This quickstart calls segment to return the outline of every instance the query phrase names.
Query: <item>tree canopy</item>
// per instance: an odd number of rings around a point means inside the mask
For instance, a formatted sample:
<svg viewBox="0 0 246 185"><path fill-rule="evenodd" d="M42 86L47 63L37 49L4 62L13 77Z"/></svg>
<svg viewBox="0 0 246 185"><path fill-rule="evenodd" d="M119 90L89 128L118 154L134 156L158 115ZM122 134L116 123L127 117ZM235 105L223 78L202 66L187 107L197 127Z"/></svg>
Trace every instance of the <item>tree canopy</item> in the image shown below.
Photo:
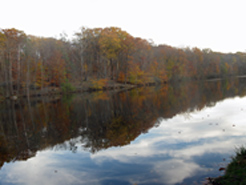
<svg viewBox="0 0 246 185"><path fill-rule="evenodd" d="M20 93L29 93L30 89L44 89L50 87L60 87L65 83L69 82L78 86L84 81L102 81L106 83L111 80L122 83L141 84L161 83L186 79L206 79L237 75L246 75L246 53L226 53L214 52L210 49L188 48L177 48L166 45L155 45L151 42L141 38L134 37L120 28L115 27L99 28L88 28L82 27L80 31L76 33L74 39L70 40L64 37L59 39L39 37L27 35L22 31L15 29L3 29L0 33L0 86L2 95L8 96Z"/></svg>

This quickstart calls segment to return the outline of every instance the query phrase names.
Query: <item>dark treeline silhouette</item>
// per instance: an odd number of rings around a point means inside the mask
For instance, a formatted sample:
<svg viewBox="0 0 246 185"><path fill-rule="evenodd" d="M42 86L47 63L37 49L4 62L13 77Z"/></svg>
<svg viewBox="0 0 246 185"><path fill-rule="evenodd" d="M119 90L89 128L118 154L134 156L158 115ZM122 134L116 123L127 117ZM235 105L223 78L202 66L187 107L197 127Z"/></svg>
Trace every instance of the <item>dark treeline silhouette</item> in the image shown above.
<svg viewBox="0 0 246 185"><path fill-rule="evenodd" d="M91 86L99 89L108 84L114 82L137 84L154 84L185 79L204 79L221 77L235 75L245 75L246 71L246 54L241 52L225 54L225 53L214 52L209 49L187 48L176 48L165 45L156 46L152 43L144 39L134 37L119 28L113 27L107 28L83 28L75 34L74 38L69 40L63 35L60 39L39 37L27 35L22 31L15 29L4 29L0 30L0 95L7 97L20 94L30 95L38 91L50 92L51 86L53 90L61 89L65 91L73 89L70 87L82 88L85 86Z"/></svg>
<svg viewBox="0 0 246 185"><path fill-rule="evenodd" d="M171 118L177 114L195 110L200 110L208 106L214 106L217 102L229 97L242 96L246 95L246 78L236 78L224 80L199 82L185 82L160 86L137 88L129 91L117 92L107 92L85 93L75 96L66 96L61 99L54 97L48 97L24 99L19 99L15 101L7 100L0 104L0 167L6 162L18 160L25 160L31 157L35 156L36 152L47 148L66 149L76 152L76 143L79 139L83 144L83 148L93 153L113 146L120 146L127 145L142 133L148 132L149 129L160 124L160 120Z"/></svg>

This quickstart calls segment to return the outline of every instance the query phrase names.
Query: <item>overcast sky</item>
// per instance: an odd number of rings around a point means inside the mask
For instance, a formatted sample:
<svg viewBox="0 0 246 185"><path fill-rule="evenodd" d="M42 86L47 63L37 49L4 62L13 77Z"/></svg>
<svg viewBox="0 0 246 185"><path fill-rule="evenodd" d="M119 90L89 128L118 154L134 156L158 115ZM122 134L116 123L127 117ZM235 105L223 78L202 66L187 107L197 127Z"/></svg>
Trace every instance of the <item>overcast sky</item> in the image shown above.
<svg viewBox="0 0 246 185"><path fill-rule="evenodd" d="M229 52L246 51L246 12L245 10L246 0L4 0L1 2L0 17L0 28L15 28L23 31L27 34L39 36L51 37L59 36L60 33L64 32L71 36L83 26L90 28L115 26L120 28L135 37L140 37L148 40L152 39L155 44L165 44L177 47L187 47L209 48L214 51Z"/></svg>

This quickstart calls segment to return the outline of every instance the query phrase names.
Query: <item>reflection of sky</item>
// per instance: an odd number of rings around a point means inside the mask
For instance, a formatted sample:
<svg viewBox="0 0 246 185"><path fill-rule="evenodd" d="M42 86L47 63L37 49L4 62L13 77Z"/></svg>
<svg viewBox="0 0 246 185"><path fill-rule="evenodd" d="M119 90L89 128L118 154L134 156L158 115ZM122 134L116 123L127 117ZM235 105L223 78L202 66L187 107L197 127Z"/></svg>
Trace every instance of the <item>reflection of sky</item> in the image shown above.
<svg viewBox="0 0 246 185"><path fill-rule="evenodd" d="M246 98L236 98L217 103L215 107L208 107L200 111L180 114L168 120L162 120L160 126L152 129L146 134L141 135L129 145L122 147L115 147L92 154L85 151L80 147L76 153L64 150L49 150L38 152L36 156L26 161L21 161L5 164L0 171L0 182L6 184L33 184L37 185L50 184L58 185L73 184L130 184L177 184L182 183L191 184L200 183L206 176L216 176L220 174L219 167L224 166L224 157L228 163L230 156L234 153L235 147L243 145L246 137L246 126L245 122L246 104ZM81 142L76 145L81 147Z"/></svg>

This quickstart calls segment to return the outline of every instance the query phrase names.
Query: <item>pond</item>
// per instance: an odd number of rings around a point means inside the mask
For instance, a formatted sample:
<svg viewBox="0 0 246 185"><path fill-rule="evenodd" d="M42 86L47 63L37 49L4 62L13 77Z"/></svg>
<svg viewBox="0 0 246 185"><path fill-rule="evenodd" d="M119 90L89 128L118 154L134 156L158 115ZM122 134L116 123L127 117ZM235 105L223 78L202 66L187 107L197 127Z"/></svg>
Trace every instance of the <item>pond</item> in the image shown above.
<svg viewBox="0 0 246 185"><path fill-rule="evenodd" d="M174 85L170 84L161 86L138 88L128 91L115 91L77 94L72 96L35 98L29 99L22 99L15 101L5 101L0 104L0 183L10 185L14 184L37 185L49 184L56 185L79 184L102 185L165 185L188 184L202 184L207 177L214 177L224 174L218 169L227 166L236 148L245 144L246 134L245 116L246 112L246 78L234 78L232 79L222 80L178 83Z"/></svg>

